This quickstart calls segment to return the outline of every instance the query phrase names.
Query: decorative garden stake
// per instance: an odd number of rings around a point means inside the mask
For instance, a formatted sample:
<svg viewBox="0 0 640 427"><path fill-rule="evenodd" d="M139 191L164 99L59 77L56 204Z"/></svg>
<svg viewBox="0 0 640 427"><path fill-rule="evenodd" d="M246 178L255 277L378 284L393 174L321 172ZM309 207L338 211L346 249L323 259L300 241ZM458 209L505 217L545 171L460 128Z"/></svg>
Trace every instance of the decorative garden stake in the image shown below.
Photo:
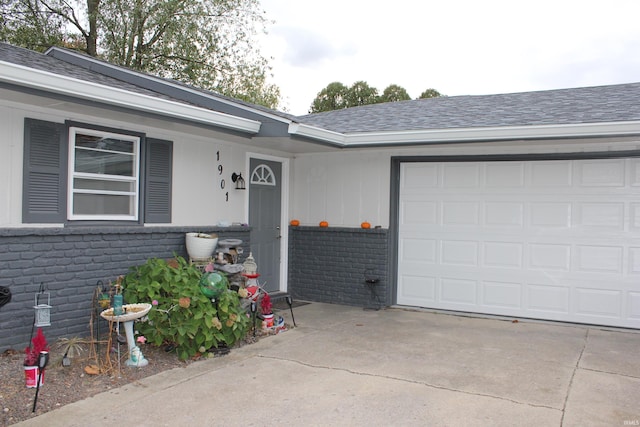
<svg viewBox="0 0 640 427"><path fill-rule="evenodd" d="M294 327L296 327L295 319L293 314L292 305L293 304L292 297L289 295L286 296L286 301L290 309L291 314Z"/></svg>
<svg viewBox="0 0 640 427"><path fill-rule="evenodd" d="M36 406L39 390L40 384L44 370L48 363L49 357L49 351L40 351L38 359L38 379L36 387L36 392L33 405L32 412L35 412Z"/></svg>
<svg viewBox="0 0 640 427"><path fill-rule="evenodd" d="M253 326L253 335L255 338L256 334L256 319L257 305L256 301L251 301L250 307L251 313L252 322Z"/></svg>

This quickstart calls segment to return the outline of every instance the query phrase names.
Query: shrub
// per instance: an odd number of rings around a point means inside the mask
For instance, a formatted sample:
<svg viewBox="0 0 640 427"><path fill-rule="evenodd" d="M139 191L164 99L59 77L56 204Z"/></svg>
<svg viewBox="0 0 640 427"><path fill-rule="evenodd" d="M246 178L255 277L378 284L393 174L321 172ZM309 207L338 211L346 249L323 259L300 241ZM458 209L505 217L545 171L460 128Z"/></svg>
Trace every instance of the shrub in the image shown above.
<svg viewBox="0 0 640 427"><path fill-rule="evenodd" d="M123 282L125 302L130 303L153 303L153 307L144 321L139 321L136 325L136 329L147 338L147 342L158 346L169 343L175 345L179 358L186 359L223 344L231 346L246 335L250 321L240 304L238 293L228 290L214 303L200 292L199 280L203 274L181 256L167 261L155 258L149 259L144 265L132 267Z"/></svg>

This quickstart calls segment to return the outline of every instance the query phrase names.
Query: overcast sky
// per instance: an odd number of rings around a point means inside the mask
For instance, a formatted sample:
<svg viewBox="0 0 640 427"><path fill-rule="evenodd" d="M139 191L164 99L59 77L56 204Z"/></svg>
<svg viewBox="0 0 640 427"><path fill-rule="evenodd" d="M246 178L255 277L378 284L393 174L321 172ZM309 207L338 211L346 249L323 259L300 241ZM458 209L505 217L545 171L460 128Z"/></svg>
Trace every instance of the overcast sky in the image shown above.
<svg viewBox="0 0 640 427"><path fill-rule="evenodd" d="M634 82L640 82L640 0L539 0L535 1L501 0L261 0L262 6L274 24L268 27L269 34L261 40L262 54L272 58L274 81L281 89L284 107L292 114L305 115L317 93L333 81L350 85L362 79L381 93L389 84L397 84L405 88L413 99L426 89L433 88L446 95L492 94Z"/></svg>

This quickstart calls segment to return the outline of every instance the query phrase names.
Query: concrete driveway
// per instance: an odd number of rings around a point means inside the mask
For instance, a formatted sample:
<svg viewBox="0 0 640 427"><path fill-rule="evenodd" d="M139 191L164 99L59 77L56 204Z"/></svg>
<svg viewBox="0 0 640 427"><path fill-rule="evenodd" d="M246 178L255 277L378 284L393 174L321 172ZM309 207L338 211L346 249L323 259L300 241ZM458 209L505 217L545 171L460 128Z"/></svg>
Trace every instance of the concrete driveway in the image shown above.
<svg viewBox="0 0 640 427"><path fill-rule="evenodd" d="M640 425L640 333L636 332L569 325L475 318L392 308L380 311L365 311L360 308L314 303L293 309L298 327L250 346L234 350L230 354L169 371L70 405L19 424L23 426L164 426L187 425L218 426L310 426L358 425L367 426L411 425L422 426L611 426ZM282 313L290 321L288 311Z"/></svg>

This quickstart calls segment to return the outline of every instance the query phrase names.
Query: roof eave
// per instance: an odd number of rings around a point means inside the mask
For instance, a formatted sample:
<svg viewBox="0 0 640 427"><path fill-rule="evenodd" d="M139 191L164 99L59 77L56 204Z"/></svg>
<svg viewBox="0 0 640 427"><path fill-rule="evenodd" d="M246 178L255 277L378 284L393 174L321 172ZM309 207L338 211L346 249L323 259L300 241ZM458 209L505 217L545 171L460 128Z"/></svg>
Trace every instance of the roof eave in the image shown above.
<svg viewBox="0 0 640 427"><path fill-rule="evenodd" d="M176 83L171 80L140 72L99 60L90 56L84 55L74 51L53 46L48 49L44 54L60 59L65 60L63 56L69 56L74 58L78 61L94 64L93 67L98 66L113 70L128 76L137 77L148 81L152 81L166 87L170 87L197 97L204 97L226 105L231 105L235 108L280 122L285 123L290 123L289 119L266 111L248 106L244 104L235 102L222 96L217 96L212 93L209 93L190 86ZM131 82L130 78L125 78L124 80Z"/></svg>
<svg viewBox="0 0 640 427"><path fill-rule="evenodd" d="M132 109L207 125L214 126L250 134L256 134L260 131L261 122L234 116L186 104L132 92L108 86L101 85L19 65L10 62L0 61L0 81L47 92L70 96L76 98Z"/></svg>
<svg viewBox="0 0 640 427"><path fill-rule="evenodd" d="M624 122L615 122L568 124L519 126L489 127L418 130L373 132L341 133L299 123L292 123L289 127L289 134L313 139L344 148L380 146L395 146L424 144L498 141L524 139L552 139L598 137L628 136L640 134L640 121L628 121Z"/></svg>

